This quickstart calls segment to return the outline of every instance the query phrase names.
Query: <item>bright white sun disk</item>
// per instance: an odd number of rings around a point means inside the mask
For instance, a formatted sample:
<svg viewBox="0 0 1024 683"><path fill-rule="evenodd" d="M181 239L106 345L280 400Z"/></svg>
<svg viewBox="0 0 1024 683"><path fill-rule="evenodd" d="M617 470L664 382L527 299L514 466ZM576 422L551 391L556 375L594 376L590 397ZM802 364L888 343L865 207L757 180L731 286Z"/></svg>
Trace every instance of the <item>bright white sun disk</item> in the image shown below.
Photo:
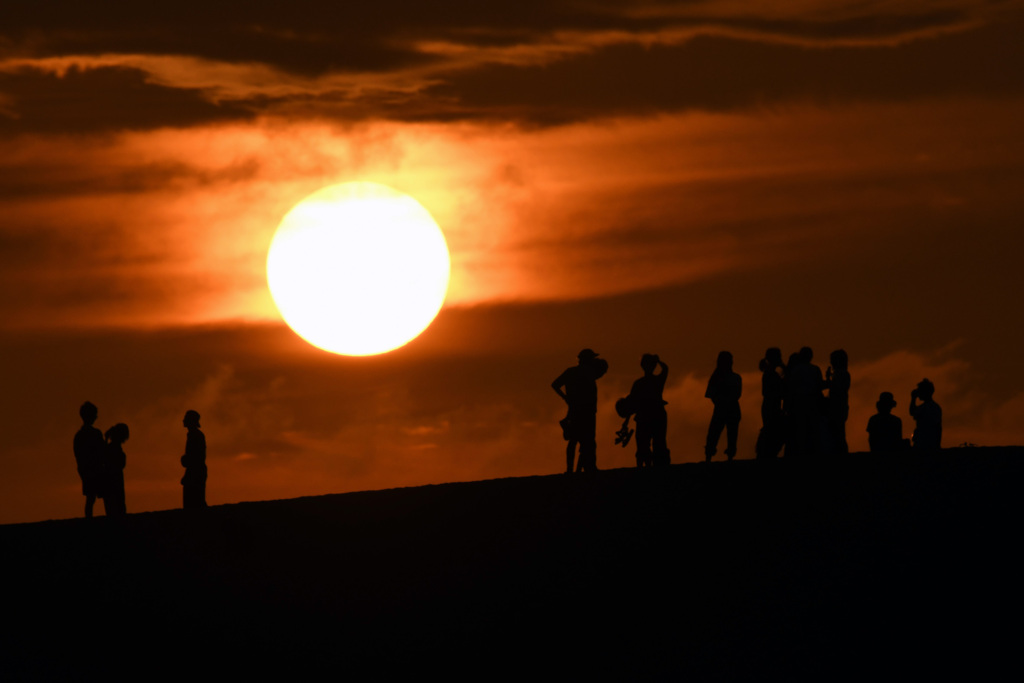
<svg viewBox="0 0 1024 683"><path fill-rule="evenodd" d="M267 263L268 284L275 302L287 324L306 341L325 350L348 355L372 355L398 348L420 334L438 314L447 292L451 262L443 233L428 212L414 198L377 183L356 182L327 187L302 200L284 217L270 245Z"/></svg>

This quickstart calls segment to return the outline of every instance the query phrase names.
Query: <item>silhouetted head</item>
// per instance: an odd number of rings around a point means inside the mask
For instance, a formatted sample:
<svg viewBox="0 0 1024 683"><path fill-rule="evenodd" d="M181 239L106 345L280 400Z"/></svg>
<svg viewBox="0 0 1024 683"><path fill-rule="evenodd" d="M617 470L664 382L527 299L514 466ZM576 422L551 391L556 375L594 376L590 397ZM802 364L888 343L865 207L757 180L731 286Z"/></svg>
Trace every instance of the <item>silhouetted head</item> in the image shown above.
<svg viewBox="0 0 1024 683"><path fill-rule="evenodd" d="M200 414L194 410L188 410L185 414L183 420L183 425L187 428L200 428Z"/></svg>
<svg viewBox="0 0 1024 683"><path fill-rule="evenodd" d="M876 403L876 407L880 413L884 413L887 414L891 412L892 408L897 405L892 392L887 392L881 392L881 393L877 402Z"/></svg>
<svg viewBox="0 0 1024 683"><path fill-rule="evenodd" d="M124 443L129 437L129 429L127 425L123 423L117 423L105 432L106 440L111 443L118 444Z"/></svg>
<svg viewBox="0 0 1024 683"><path fill-rule="evenodd" d="M813 359L813 350L809 347L805 346L800 349L799 354L802 361L807 363L811 363Z"/></svg>
<svg viewBox="0 0 1024 683"><path fill-rule="evenodd" d="M87 400L86 402L81 405L79 412L81 418L84 424L88 425L92 425L98 417L98 410L96 406Z"/></svg>
<svg viewBox="0 0 1024 683"><path fill-rule="evenodd" d="M934 393L935 388L932 382L926 378L917 384L917 395L924 400L931 399Z"/></svg>
<svg viewBox="0 0 1024 683"><path fill-rule="evenodd" d="M830 355L830 362L833 368L845 371L848 367L848 356L846 351L842 349L833 351Z"/></svg>
<svg viewBox="0 0 1024 683"><path fill-rule="evenodd" d="M788 367L794 367L799 365L804 362L803 356L798 352L793 352L789 358Z"/></svg>
<svg viewBox="0 0 1024 683"><path fill-rule="evenodd" d="M718 355L716 365L717 369L723 371L731 371L733 366L733 357L731 353L727 351L721 351Z"/></svg>
<svg viewBox="0 0 1024 683"><path fill-rule="evenodd" d="M592 361L600 355L598 353L589 348L583 348L578 354L578 360L580 364L584 364Z"/></svg>
<svg viewBox="0 0 1024 683"><path fill-rule="evenodd" d="M658 363L659 359L658 355L654 354L648 354L644 353L640 361L641 368L644 370L645 374L652 374Z"/></svg>
<svg viewBox="0 0 1024 683"><path fill-rule="evenodd" d="M772 347L767 349L766 349L764 358L769 368L775 368L783 365L782 353L780 349L776 347Z"/></svg>

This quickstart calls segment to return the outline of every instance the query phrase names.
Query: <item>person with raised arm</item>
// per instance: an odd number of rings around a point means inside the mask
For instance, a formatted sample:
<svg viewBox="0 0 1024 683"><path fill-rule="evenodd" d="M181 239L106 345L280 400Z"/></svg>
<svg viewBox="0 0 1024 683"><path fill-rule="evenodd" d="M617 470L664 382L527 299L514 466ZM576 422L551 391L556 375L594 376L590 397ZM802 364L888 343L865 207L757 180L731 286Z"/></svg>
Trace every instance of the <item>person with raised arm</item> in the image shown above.
<svg viewBox="0 0 1024 683"><path fill-rule="evenodd" d="M568 405L568 414L560 423L563 429L563 436L568 442L566 452L566 473L572 473L576 446L579 445L579 455L576 471L596 471L596 430L597 388L596 381L608 371L608 363L591 349L585 348L579 352L577 365L567 369L552 382L552 388Z"/></svg>
<svg viewBox="0 0 1024 683"><path fill-rule="evenodd" d="M636 459L637 467L661 466L670 464L670 453L666 443L667 425L667 416L663 394L669 367L655 354L643 354L640 363L644 375L633 383L630 393L626 398L630 409L635 416L636 428ZM655 370L660 368L660 373L655 374Z"/></svg>

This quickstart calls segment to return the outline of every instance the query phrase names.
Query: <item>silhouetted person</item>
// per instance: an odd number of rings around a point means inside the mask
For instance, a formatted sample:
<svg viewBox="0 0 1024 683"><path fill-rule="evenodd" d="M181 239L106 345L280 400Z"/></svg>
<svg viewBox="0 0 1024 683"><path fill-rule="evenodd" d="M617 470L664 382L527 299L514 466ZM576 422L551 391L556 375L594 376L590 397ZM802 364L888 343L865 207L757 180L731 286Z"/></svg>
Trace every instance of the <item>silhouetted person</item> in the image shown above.
<svg viewBox="0 0 1024 683"><path fill-rule="evenodd" d="M82 493L86 496L85 509L85 517L91 519L96 498L102 494L102 477L104 456L106 445L102 432L93 426L98 416L98 411L95 405L87 401L80 408L79 413L83 424L74 437L74 453L78 472L82 482Z"/></svg>
<svg viewBox="0 0 1024 683"><path fill-rule="evenodd" d="M892 392L882 392L876 404L877 413L869 418L867 429L869 436L869 448L871 452L889 452L903 449L902 422L900 418L890 413L896 405Z"/></svg>
<svg viewBox="0 0 1024 683"><path fill-rule="evenodd" d="M587 348L580 351L578 355L578 364L565 370L551 385L554 390L568 405L568 416L562 421L563 435L568 441L566 453L567 472L572 472L576 445L579 444L579 458L576 471L596 471L596 426L597 392L596 380L605 374L608 368L608 363L592 350Z"/></svg>
<svg viewBox="0 0 1024 683"><path fill-rule="evenodd" d="M730 462L737 453L738 428L741 417L739 401L742 391L742 380L740 375L732 371L733 359L731 352L723 351L718 354L716 368L709 379L705 397L711 399L714 408L706 439L705 451L706 461L710 461L717 451L717 446L722 430L726 429L727 443L725 454Z"/></svg>
<svg viewBox="0 0 1024 683"><path fill-rule="evenodd" d="M761 407L762 425L755 448L757 459L770 459L778 456L785 442L786 425L783 404L785 392L784 367L780 348L773 347L767 349L764 358L758 363L762 374L762 403Z"/></svg>
<svg viewBox="0 0 1024 683"><path fill-rule="evenodd" d="M919 382L916 389L912 391L909 411L916 424L913 435L913 449L918 450L937 450L941 449L942 415L941 408L933 399L935 389L933 383L926 378ZM922 404L916 403L920 399Z"/></svg>
<svg viewBox="0 0 1024 683"><path fill-rule="evenodd" d="M670 465L670 454L666 443L667 423L666 402L662 399L669 367L654 354L643 354L640 363L645 375L635 381L627 398L635 415L636 429L636 457L637 467ZM660 366L661 373L654 373Z"/></svg>
<svg viewBox="0 0 1024 683"><path fill-rule="evenodd" d="M180 460L181 464L185 469L185 473L181 481L183 488L183 508L187 510L205 508L207 504L205 498L205 491L208 472L206 464L206 443L204 434L200 429L200 414L193 410L188 410L183 419L183 426L188 429L184 454Z"/></svg>
<svg viewBox="0 0 1024 683"><path fill-rule="evenodd" d="M824 437L824 427L822 418L823 390L824 381L819 367L812 363L813 351L808 347L804 347L791 357L786 374L786 387L785 410L789 427L787 436L785 453L787 457L803 458L812 457L820 453Z"/></svg>
<svg viewBox="0 0 1024 683"><path fill-rule="evenodd" d="M829 448L834 453L844 455L849 453L849 449L845 430L849 412L849 394L851 379L848 370L848 356L845 350L839 349L830 354L830 365L826 373L825 386L829 392L828 399L826 403L826 420L829 438Z"/></svg>
<svg viewBox="0 0 1024 683"><path fill-rule="evenodd" d="M103 495L105 512L107 516L122 516L126 514L124 476L123 471L126 465L126 456L123 449L123 444L129 437L129 428L123 423L118 423L106 431L106 444L103 473Z"/></svg>

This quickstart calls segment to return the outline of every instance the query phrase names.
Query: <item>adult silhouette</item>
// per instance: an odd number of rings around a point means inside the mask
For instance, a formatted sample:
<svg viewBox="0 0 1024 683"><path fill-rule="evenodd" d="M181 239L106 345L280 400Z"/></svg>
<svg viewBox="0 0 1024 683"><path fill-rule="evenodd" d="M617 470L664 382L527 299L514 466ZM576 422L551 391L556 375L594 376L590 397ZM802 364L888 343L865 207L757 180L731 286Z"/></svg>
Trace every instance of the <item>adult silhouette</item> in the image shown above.
<svg viewBox="0 0 1024 683"><path fill-rule="evenodd" d="M127 424L119 423L108 429L105 435L106 443L103 479L103 495L105 512L107 516L122 516L126 514L125 489L123 471L126 465L126 456L123 449L123 444L129 437L129 430Z"/></svg>
<svg viewBox="0 0 1024 683"><path fill-rule="evenodd" d="M183 508L187 510L206 508L205 491L208 472L206 464L206 445L205 436L200 429L200 414L194 410L188 410L185 414L183 420L183 426L188 430L186 440L185 451L180 460L181 464L185 469L185 473L181 481L183 488Z"/></svg>
<svg viewBox="0 0 1024 683"><path fill-rule="evenodd" d="M733 459L737 451L738 428L741 417L739 401L742 391L742 380L739 374L733 372L733 358L731 352L723 351L717 356L716 368L709 379L705 397L711 400L714 407L708 430L705 448L706 463L710 461L717 451L717 446L722 430L726 429L727 441L725 453L729 462Z"/></svg>
<svg viewBox="0 0 1024 683"><path fill-rule="evenodd" d="M670 453L666 443L667 425L667 416L663 394L669 368L656 354L643 354L640 363L644 375L633 383L630 393L626 400L635 417L636 427L636 459L637 467L670 465ZM660 369L660 373L655 374L655 370Z"/></svg>
<svg viewBox="0 0 1024 683"><path fill-rule="evenodd" d="M867 426L869 448L871 452L889 452L903 449L902 422L900 418L890 413L897 404L891 392L882 392L876 404L876 414L870 417Z"/></svg>
<svg viewBox="0 0 1024 683"><path fill-rule="evenodd" d="M585 348L579 352L577 365L567 369L552 382L552 388L568 405L568 414L561 422L564 437L568 442L566 452L567 473L572 473L576 445L579 444L579 454L576 471L596 471L596 426L597 392L596 380L605 374L609 364L591 349Z"/></svg>
<svg viewBox="0 0 1024 683"><path fill-rule="evenodd" d="M96 498L102 494L102 480L103 464L106 445L102 432L94 424L98 416L98 410L92 402L87 401L81 405L79 413L83 423L74 438L73 447L78 473L82 482L82 491L86 498L84 513L86 518L92 518Z"/></svg>
<svg viewBox="0 0 1024 683"><path fill-rule="evenodd" d="M908 409L916 424L913 435L913 446L915 450L929 451L941 449L942 417L941 407L933 400L935 388L932 382L925 377L911 393L911 403ZM918 399L923 402L918 404Z"/></svg>
<svg viewBox="0 0 1024 683"><path fill-rule="evenodd" d="M833 453L845 455L849 453L849 449L846 436L846 424L849 413L849 392L851 384L851 379L848 370L848 354L844 349L834 350L830 355L830 365L826 372L825 385L829 392L828 399L826 403L826 421L829 439L828 447Z"/></svg>
<svg viewBox="0 0 1024 683"><path fill-rule="evenodd" d="M781 350L776 347L766 349L765 356L758 364L762 374L762 403L761 408L762 426L755 448L757 459L767 459L776 458L784 445L786 428L783 404L785 392L784 367Z"/></svg>
<svg viewBox="0 0 1024 683"><path fill-rule="evenodd" d="M789 427L786 442L786 456L801 459L814 456L820 453L823 440L822 405L824 381L819 367L813 364L813 350L809 347L803 347L799 352L791 356L786 375L786 394L784 407L787 415Z"/></svg>

